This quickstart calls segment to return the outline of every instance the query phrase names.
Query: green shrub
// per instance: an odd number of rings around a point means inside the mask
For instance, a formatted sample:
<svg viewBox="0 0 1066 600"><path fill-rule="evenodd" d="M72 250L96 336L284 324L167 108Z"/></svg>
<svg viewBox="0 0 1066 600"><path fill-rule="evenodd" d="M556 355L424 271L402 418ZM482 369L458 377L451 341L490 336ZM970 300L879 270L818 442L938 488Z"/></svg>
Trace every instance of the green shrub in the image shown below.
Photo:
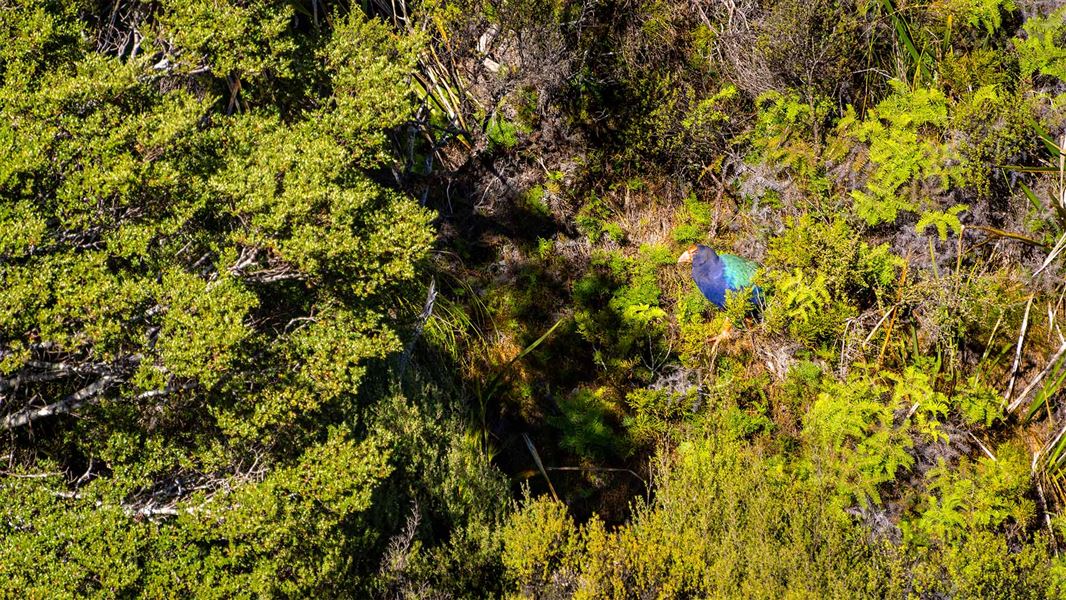
<svg viewBox="0 0 1066 600"><path fill-rule="evenodd" d="M704 241L713 222L713 215L711 205L697 199L694 193L690 193L684 199L675 216L672 236L677 244L686 245Z"/></svg>
<svg viewBox="0 0 1066 600"><path fill-rule="evenodd" d="M835 485L841 501L856 500L864 504L871 500L878 505L881 501L880 493L883 484L894 481L900 472L911 468L916 461L909 451L913 443L904 426L894 424L894 413L899 407L898 397L887 403L884 398L888 389L867 378L856 375L843 382L834 382L824 387L804 418L804 437L810 445L812 459L828 485Z"/></svg>
<svg viewBox="0 0 1066 600"><path fill-rule="evenodd" d="M545 497L531 499L527 489L521 506L508 521L501 533L503 548L502 560L508 579L522 587L538 588L546 586L554 572L568 567L577 542L577 529L564 504Z"/></svg>
<svg viewBox="0 0 1066 600"><path fill-rule="evenodd" d="M886 244L871 249L839 215L828 222L809 214L786 220L786 231L771 239L760 284L767 296L765 321L768 331L786 333L815 350L842 332L848 319L869 306L886 301L902 260L891 254Z"/></svg>
<svg viewBox="0 0 1066 600"><path fill-rule="evenodd" d="M560 446L580 457L595 459L600 459L623 456L628 452L626 437L613 425L619 421L619 408L610 399L605 388L595 390L579 389L559 400L558 405L560 415L549 418L549 423L560 432Z"/></svg>
<svg viewBox="0 0 1066 600"><path fill-rule="evenodd" d="M661 306L661 291L659 285L660 268L674 264L673 256L665 246L646 245L641 247L635 256L628 256L620 251L596 251L593 256L593 271L574 285L575 317L580 334L587 340L600 348L601 356L613 368L632 369L635 352L647 352L650 346L659 343L667 324L667 314ZM631 373L625 376L642 375L642 373Z"/></svg>
<svg viewBox="0 0 1066 600"><path fill-rule="evenodd" d="M1022 74L1028 76L1036 73L1057 78L1061 81L1066 81L1066 42L1063 37L1066 26L1066 7L1061 7L1045 17L1035 17L1027 20L1023 27L1026 34L1025 39L1014 41L1019 57L1019 64Z"/></svg>
<svg viewBox="0 0 1066 600"><path fill-rule="evenodd" d="M820 96L810 102L805 101L794 92L783 93L771 90L757 98L758 111L754 128L750 131L751 151L746 160L797 180L801 190L816 198L828 196L830 184L825 172L825 164L821 157L822 145L819 132L824 132L834 105L828 98Z"/></svg>
<svg viewBox="0 0 1066 600"><path fill-rule="evenodd" d="M1035 517L1035 505L1028 496L1031 486L1028 453L1016 444L998 447L995 459L983 457L975 461L963 458L956 467L942 461L927 473L928 491L914 512L900 523L905 542L900 555L907 562L918 562L922 565L914 571L914 590L924 594L947 593L986 598L1041 598L1050 584L1047 540L1039 536L1032 540L1027 533Z"/></svg>
<svg viewBox="0 0 1066 600"><path fill-rule="evenodd" d="M803 271L797 269L789 274L783 273L767 276L770 280L769 291L772 295L765 313L765 325L771 331L785 331L792 337L812 346L829 339L841 331L844 321L853 315L855 311L845 304L833 303L827 289L824 275L820 274L813 279L805 275Z"/></svg>
<svg viewBox="0 0 1066 600"><path fill-rule="evenodd" d="M495 113L488 121L485 127L485 132L491 148L495 149L508 150L514 148L518 143L518 138L519 130L517 126L499 113Z"/></svg>
<svg viewBox="0 0 1066 600"><path fill-rule="evenodd" d="M629 415L625 417L624 423L631 439L637 444L651 446L665 439L680 422L688 410L696 404L698 391L695 387L682 394L672 394L664 390L641 388L629 392L626 396L626 403L629 409Z"/></svg>
<svg viewBox="0 0 1066 600"><path fill-rule="evenodd" d="M864 190L856 189L851 192L856 214L870 225L895 222L901 212L914 212L928 208L927 197L946 191L959 181L959 171L954 166L954 157L950 148L941 142L936 133L948 124L947 99L939 89L920 87L912 90L902 83L893 81L893 93L868 112L865 119L859 121L851 108L837 126L841 135L849 136L868 145L871 166Z"/></svg>
<svg viewBox="0 0 1066 600"><path fill-rule="evenodd" d="M637 503L631 522L608 535L596 520L578 532L561 517L537 518L537 527L527 527L526 558L513 569L517 588L532 597L558 590L544 582L571 581L570 593L580 598L625 598L641 595L656 597L864 597L876 595L886 580L874 547L847 514L824 502L818 487L788 471L780 461L762 456L749 447L709 432L681 444L675 452L662 456L655 499L651 504ZM523 515L520 522L528 523L547 510L540 508ZM541 569L543 564L556 565L553 576L548 578ZM568 536L561 540L555 532L566 531ZM551 544L552 551L539 550Z"/></svg>
<svg viewBox="0 0 1066 600"><path fill-rule="evenodd" d="M836 216L830 219L821 219L809 213L796 218L787 219L785 231L779 236L771 239L765 263L767 270L782 270L792 272L799 269L813 277L822 277L831 299L841 301L852 300L861 307L888 294L904 261L891 253L887 244L871 247L843 218Z"/></svg>

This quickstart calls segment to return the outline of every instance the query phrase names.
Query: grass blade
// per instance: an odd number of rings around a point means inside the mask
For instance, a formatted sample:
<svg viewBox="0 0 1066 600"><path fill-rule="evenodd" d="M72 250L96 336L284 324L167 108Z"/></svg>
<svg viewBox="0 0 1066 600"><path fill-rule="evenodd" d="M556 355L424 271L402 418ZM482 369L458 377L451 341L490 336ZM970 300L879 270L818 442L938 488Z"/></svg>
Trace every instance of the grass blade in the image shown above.
<svg viewBox="0 0 1066 600"><path fill-rule="evenodd" d="M1042 142L1052 155L1054 157L1058 157L1063 153L1063 149L1054 141L1038 121L1031 116L1027 116L1028 123L1036 132Z"/></svg>
<svg viewBox="0 0 1066 600"><path fill-rule="evenodd" d="M533 351L541 344L562 324L564 319L561 318L539 338L533 342L503 366L492 379L487 387L487 391L484 395L485 399L492 397L499 386L502 382L503 377L515 363L523 358Z"/></svg>
<svg viewBox="0 0 1066 600"><path fill-rule="evenodd" d="M913 42L906 23L899 14L893 5L892 0L881 0L890 17L901 41L916 64L918 71L918 77L921 78L922 66L922 55L918 51Z"/></svg>
<svg viewBox="0 0 1066 600"><path fill-rule="evenodd" d="M1057 174L1059 169L1052 167L1038 167L1014 165L1001 165L1000 168L1016 172L1023 173L1050 174Z"/></svg>
<svg viewBox="0 0 1066 600"><path fill-rule="evenodd" d="M547 483L552 495L556 502L560 502L560 500L553 485L550 480L539 455L528 434L522 433L522 437L533 458L536 465L545 479Z"/></svg>

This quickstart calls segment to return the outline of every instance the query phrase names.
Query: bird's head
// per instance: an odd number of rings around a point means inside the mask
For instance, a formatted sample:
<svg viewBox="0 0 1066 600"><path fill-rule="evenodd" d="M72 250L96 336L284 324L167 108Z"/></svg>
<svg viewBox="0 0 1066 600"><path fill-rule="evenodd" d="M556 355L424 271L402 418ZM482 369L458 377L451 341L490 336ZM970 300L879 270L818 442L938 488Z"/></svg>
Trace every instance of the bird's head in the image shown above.
<svg viewBox="0 0 1066 600"><path fill-rule="evenodd" d="M701 244L692 244L685 252L681 254L677 261L677 265L690 264L696 259L697 255L704 255L709 252L712 257L716 253L710 248Z"/></svg>

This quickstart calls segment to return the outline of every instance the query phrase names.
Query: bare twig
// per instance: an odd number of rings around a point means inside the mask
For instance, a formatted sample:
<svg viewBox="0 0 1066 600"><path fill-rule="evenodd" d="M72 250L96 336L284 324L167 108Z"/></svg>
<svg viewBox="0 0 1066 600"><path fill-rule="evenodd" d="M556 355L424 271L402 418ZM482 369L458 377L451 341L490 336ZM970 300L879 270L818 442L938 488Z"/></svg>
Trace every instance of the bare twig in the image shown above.
<svg viewBox="0 0 1066 600"><path fill-rule="evenodd" d="M971 432L967 432L973 440L979 447L991 460L996 461L997 459L989 449Z"/></svg>
<svg viewBox="0 0 1066 600"><path fill-rule="evenodd" d="M567 471L590 472L618 472L627 473L632 475L643 483L646 488L650 489L648 482L633 470L626 468L594 467L587 467L566 466L562 467L546 467L545 471Z"/></svg>
<svg viewBox="0 0 1066 600"><path fill-rule="evenodd" d="M1035 295L1030 295L1026 307L1019 335L1017 342L1015 355L1011 370L1011 375L1005 396L1002 404L1007 404L1011 402L1012 396L1018 373L1024 342L1028 328L1030 311Z"/></svg>
<svg viewBox="0 0 1066 600"><path fill-rule="evenodd" d="M1051 358L1046 365L1033 379L1029 384L1007 408L1008 413L1012 412L1022 404L1032 391L1054 367L1066 352L1066 343L1063 343Z"/></svg>
<svg viewBox="0 0 1066 600"><path fill-rule="evenodd" d="M422 311L419 316L415 331L400 360L398 375L402 377L409 363L415 345L422 334L425 326L432 313L437 295L435 278L432 278L429 286L425 303Z"/></svg>
<svg viewBox="0 0 1066 600"><path fill-rule="evenodd" d="M1063 250L1066 246L1066 232L1059 239L1041 266L1033 273L1034 277L1046 269Z"/></svg>

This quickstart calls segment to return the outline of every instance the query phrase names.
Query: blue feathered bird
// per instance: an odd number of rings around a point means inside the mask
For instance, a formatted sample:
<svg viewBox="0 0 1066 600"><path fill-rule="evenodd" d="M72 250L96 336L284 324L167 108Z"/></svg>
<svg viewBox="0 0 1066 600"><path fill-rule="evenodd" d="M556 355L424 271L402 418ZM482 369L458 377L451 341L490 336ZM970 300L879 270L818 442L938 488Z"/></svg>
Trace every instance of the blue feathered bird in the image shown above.
<svg viewBox="0 0 1066 600"><path fill-rule="evenodd" d="M700 290L706 298L720 308L725 309L727 291L738 291L751 285L752 278L758 266L753 262L735 255L715 252L712 248L701 244L694 244L678 258L678 265L692 263L692 277ZM762 306L762 292L755 285L752 290L752 302L757 307Z"/></svg>

